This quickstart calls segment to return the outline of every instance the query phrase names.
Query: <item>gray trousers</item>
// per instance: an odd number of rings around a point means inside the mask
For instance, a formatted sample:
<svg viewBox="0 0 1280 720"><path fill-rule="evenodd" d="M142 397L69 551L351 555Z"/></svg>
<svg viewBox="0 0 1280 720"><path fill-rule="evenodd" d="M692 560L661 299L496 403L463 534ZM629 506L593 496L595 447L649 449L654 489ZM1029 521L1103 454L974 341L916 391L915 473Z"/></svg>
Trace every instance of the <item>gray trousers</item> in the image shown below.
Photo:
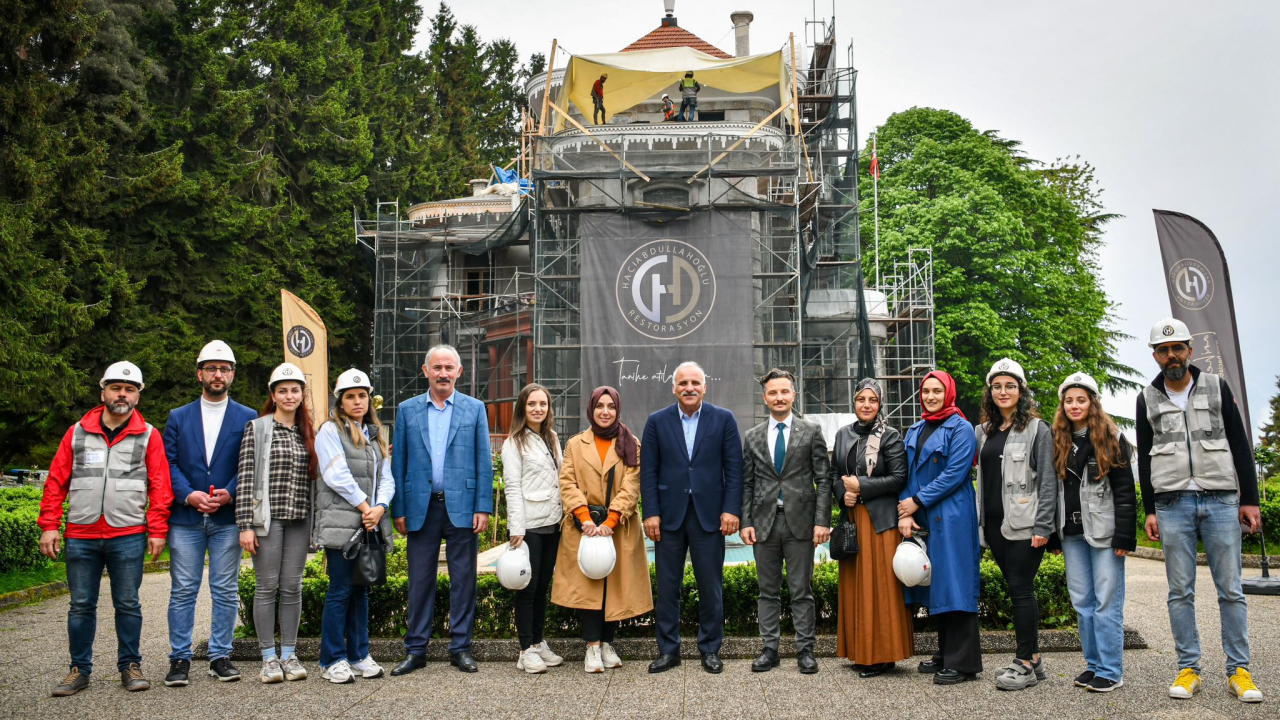
<svg viewBox="0 0 1280 720"><path fill-rule="evenodd" d="M256 578L253 617L260 648L265 650L275 646L276 595L278 589L281 642L282 646L296 646L302 608L301 599L302 576L310 544L308 521L272 521L267 535L258 537L258 550L253 556L253 565Z"/></svg>
<svg viewBox="0 0 1280 720"><path fill-rule="evenodd" d="M811 539L796 538L780 511L766 540L756 542L753 546L759 586L758 613L761 636L765 647L775 650L779 650L780 634L781 592L784 560L790 596L797 652L814 649L815 639L816 609L812 588L814 561L814 547Z"/></svg>

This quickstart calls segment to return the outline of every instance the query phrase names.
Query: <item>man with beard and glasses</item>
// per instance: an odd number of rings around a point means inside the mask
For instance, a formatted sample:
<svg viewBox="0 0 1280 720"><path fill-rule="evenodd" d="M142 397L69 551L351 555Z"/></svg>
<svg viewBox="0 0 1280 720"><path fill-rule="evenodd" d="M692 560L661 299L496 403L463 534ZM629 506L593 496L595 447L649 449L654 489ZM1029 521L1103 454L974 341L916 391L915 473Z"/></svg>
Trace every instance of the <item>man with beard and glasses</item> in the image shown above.
<svg viewBox="0 0 1280 720"><path fill-rule="evenodd" d="M40 551L51 559L58 557L60 541L65 537L65 561L70 600L68 634L71 660L69 673L52 692L53 697L73 695L87 687L92 669L93 643L97 627L97 607L103 570L109 577L118 647L117 666L125 691L147 690L151 685L141 672L140 642L142 615L139 594L145 554L157 559L165 547L172 492L162 437L135 409L144 385L140 368L128 361L110 365L100 380L102 405L92 410L66 432L49 469L39 513ZM64 499L69 504L66 527L60 538Z"/></svg>
<svg viewBox="0 0 1280 720"><path fill-rule="evenodd" d="M1258 491L1251 445L1232 391L1224 379L1190 364L1192 336L1184 322L1166 317L1152 327L1149 344L1162 371L1138 397L1136 417L1139 475L1146 517L1145 530L1149 539L1162 541L1169 591L1167 600L1179 671L1168 695L1178 699L1190 699L1201 687L1201 656L1195 610L1197 541L1202 543L1217 591L1228 692L1245 702L1261 702L1263 697L1250 676L1247 604L1242 589L1242 525L1255 533L1260 526Z"/></svg>
<svg viewBox="0 0 1280 720"><path fill-rule="evenodd" d="M171 590L168 612L170 668L164 682L167 687L188 685L196 604L208 556L209 584L212 607L208 654L210 660L208 675L222 682L239 681L241 672L229 662L238 606L238 574L241 552L233 502L238 489L238 460L245 426L257 417L257 412L231 399L227 393L235 378L235 355L225 341L215 340L205 345L196 358L196 377L202 388L200 399L172 410L163 432L164 450L168 459L174 500L169 523Z"/></svg>

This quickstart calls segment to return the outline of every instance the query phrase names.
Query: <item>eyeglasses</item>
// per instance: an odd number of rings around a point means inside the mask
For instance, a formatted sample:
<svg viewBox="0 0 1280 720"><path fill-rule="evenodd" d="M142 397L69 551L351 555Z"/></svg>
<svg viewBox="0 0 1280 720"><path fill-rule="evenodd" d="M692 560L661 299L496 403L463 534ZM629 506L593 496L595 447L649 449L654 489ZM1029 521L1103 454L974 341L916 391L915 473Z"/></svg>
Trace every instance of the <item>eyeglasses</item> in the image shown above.
<svg viewBox="0 0 1280 720"><path fill-rule="evenodd" d="M1016 383L1004 384L1006 385L995 384L990 387L993 392L1008 392L1010 393L1019 391L1019 387Z"/></svg>
<svg viewBox="0 0 1280 720"><path fill-rule="evenodd" d="M201 368L201 370L211 375L229 375L235 372L234 367L224 366L205 366Z"/></svg>
<svg viewBox="0 0 1280 720"><path fill-rule="evenodd" d="M1179 343L1175 344L1163 345L1155 349L1155 354L1159 357L1166 357L1170 354L1181 355L1185 354L1190 348L1185 344Z"/></svg>

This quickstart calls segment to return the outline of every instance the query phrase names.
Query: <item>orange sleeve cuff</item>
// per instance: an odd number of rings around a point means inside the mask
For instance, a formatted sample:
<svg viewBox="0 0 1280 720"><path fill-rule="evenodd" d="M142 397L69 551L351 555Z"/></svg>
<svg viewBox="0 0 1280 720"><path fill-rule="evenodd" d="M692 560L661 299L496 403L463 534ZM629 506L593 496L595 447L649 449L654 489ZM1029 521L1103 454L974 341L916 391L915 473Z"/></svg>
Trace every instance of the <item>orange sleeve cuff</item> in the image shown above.
<svg viewBox="0 0 1280 720"><path fill-rule="evenodd" d="M590 511L586 505L583 505L573 510L573 515L578 519L580 523L592 522Z"/></svg>
<svg viewBox="0 0 1280 720"><path fill-rule="evenodd" d="M620 520L621 516L619 512L615 510L610 510L607 518L603 525L611 529L615 529Z"/></svg>

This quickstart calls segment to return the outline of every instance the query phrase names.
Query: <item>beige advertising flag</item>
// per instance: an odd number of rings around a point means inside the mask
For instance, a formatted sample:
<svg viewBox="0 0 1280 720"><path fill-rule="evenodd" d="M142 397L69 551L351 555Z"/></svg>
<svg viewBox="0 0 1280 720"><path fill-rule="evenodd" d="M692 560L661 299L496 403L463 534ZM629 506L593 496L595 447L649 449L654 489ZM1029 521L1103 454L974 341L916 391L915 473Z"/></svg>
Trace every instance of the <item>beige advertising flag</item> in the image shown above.
<svg viewBox="0 0 1280 720"><path fill-rule="evenodd" d="M286 290L281 289L284 360L296 364L303 372L306 378L305 398L311 413L312 426L318 429L328 416L328 378L327 333L324 323L316 312L299 298Z"/></svg>

